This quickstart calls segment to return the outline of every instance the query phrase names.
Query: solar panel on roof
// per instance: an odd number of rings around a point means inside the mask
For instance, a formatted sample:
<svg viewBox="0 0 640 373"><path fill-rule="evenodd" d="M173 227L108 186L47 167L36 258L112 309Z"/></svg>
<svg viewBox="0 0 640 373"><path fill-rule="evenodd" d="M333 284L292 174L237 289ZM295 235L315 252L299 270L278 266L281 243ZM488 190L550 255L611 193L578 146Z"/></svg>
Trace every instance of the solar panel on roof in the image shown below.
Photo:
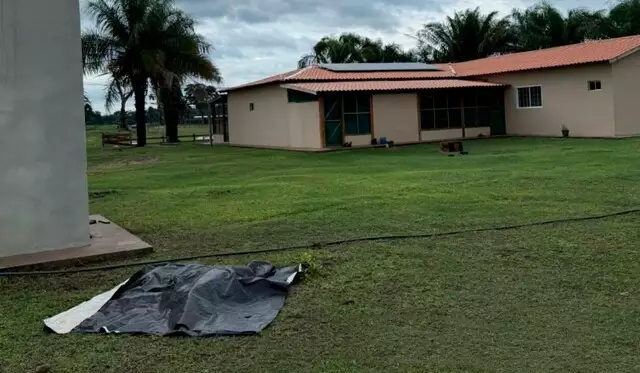
<svg viewBox="0 0 640 373"><path fill-rule="evenodd" d="M318 65L324 69L336 72L368 72L391 71L436 71L441 70L436 66L423 63L328 63Z"/></svg>

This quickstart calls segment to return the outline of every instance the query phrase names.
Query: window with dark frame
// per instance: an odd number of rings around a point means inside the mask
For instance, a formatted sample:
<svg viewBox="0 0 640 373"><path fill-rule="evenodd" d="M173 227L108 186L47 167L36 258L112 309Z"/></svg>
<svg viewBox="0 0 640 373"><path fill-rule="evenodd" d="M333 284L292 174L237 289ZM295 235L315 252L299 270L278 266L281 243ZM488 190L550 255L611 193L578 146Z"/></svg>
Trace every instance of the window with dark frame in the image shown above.
<svg viewBox="0 0 640 373"><path fill-rule="evenodd" d="M542 93L541 86L530 86L526 87L517 87L517 108L538 108L542 107Z"/></svg>
<svg viewBox="0 0 640 373"><path fill-rule="evenodd" d="M595 80L591 81L588 81L588 90L591 91L600 90L602 89L601 82L600 80Z"/></svg>
<svg viewBox="0 0 640 373"><path fill-rule="evenodd" d="M471 89L452 89L448 90L438 90L430 91L420 94L419 99L421 130L432 130L455 129L462 128L463 121L465 128L476 127L485 127L490 126L490 98L493 93L487 90Z"/></svg>
<svg viewBox="0 0 640 373"><path fill-rule="evenodd" d="M348 135L364 135L371 134L371 125L370 94L343 94L343 111L345 134Z"/></svg>
<svg viewBox="0 0 640 373"><path fill-rule="evenodd" d="M214 104L214 113L213 118L214 122L213 131L214 134L224 134L226 121L228 117L228 106L226 102L219 102Z"/></svg>
<svg viewBox="0 0 640 373"><path fill-rule="evenodd" d="M250 111L254 111L254 104L252 101L249 105L249 109Z"/></svg>

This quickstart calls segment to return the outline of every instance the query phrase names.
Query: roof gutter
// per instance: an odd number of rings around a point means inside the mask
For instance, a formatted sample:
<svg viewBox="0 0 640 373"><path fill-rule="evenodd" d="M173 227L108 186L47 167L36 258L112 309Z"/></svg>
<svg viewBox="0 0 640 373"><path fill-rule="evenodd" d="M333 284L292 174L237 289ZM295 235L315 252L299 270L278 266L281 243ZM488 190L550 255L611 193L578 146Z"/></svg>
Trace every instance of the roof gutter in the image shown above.
<svg viewBox="0 0 640 373"><path fill-rule="evenodd" d="M612 64L622 59L627 57L632 54L640 50L640 46L638 47L636 47L614 58L609 60L608 62Z"/></svg>

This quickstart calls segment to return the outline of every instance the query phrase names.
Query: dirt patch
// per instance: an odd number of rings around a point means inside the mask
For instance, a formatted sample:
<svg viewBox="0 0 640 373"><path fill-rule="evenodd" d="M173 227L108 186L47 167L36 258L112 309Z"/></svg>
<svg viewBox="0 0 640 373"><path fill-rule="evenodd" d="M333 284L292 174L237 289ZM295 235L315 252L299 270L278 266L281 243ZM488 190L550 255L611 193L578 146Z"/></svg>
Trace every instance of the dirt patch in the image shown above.
<svg viewBox="0 0 640 373"><path fill-rule="evenodd" d="M136 159L132 159L118 160L100 164L94 166L90 168L90 171L96 171L113 169L124 168L131 166L153 164L159 162L157 157L150 156L148 157L141 157Z"/></svg>
<svg viewBox="0 0 640 373"><path fill-rule="evenodd" d="M143 157L141 158L136 160L132 160L128 162L128 164L133 165L153 164L157 162L159 160L155 157Z"/></svg>

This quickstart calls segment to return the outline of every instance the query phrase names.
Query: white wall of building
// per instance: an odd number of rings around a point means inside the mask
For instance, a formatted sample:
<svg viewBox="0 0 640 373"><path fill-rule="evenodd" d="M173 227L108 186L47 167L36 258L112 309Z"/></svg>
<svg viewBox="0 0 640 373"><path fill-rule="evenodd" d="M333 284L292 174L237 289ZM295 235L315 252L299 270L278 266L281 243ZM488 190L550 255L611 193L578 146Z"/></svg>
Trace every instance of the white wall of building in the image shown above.
<svg viewBox="0 0 640 373"><path fill-rule="evenodd" d="M88 207L81 57L79 4L77 0L0 0L0 176L0 257L71 247L83 246L89 244Z"/></svg>

